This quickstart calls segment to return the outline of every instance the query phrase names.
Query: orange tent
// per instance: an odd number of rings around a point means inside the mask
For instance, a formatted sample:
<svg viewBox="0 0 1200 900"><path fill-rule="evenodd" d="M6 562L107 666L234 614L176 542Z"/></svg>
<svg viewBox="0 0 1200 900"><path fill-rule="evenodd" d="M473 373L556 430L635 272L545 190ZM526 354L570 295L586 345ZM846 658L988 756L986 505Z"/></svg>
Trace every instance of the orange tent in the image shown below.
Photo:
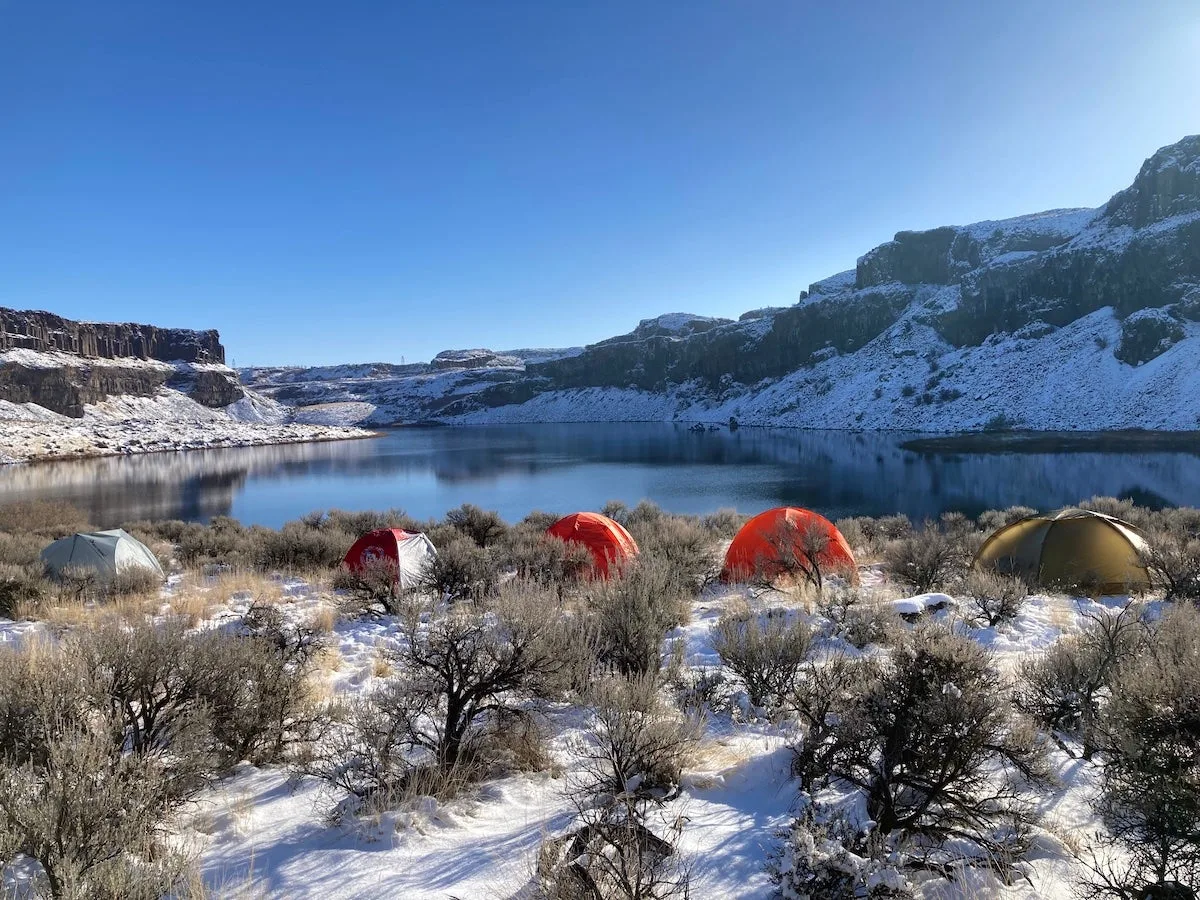
<svg viewBox="0 0 1200 900"><path fill-rule="evenodd" d="M793 507L780 507L763 512L749 520L738 532L727 551L722 576L724 581L744 581L760 576L773 579L798 566L806 568L806 558L797 543L809 532L815 530L825 541L825 547L816 554L816 560L823 574L838 571L849 574L856 579L856 566L851 549L844 537L830 521L810 510Z"/></svg>
<svg viewBox="0 0 1200 900"><path fill-rule="evenodd" d="M617 522L605 516L590 512L582 512L565 516L547 530L547 534L567 542L581 544L589 550L594 560L595 570L600 577L608 577L610 565L621 563L638 554L638 547L632 536Z"/></svg>

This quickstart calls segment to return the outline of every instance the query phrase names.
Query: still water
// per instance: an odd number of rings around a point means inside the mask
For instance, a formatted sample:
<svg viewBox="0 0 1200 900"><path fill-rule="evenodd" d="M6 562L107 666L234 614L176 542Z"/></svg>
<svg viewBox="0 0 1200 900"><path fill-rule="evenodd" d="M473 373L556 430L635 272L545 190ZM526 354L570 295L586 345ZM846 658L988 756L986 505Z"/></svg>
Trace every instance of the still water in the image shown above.
<svg viewBox="0 0 1200 900"><path fill-rule="evenodd" d="M495 510L511 521L535 509L562 512L597 508L613 498L632 505L645 497L674 512L702 513L729 506L748 513L783 504L808 506L832 517L901 512L919 520L953 508L973 515L986 508L1020 504L1048 510L1098 494L1128 496L1152 505L1200 505L1200 456L1195 452L1066 452L935 454L913 452L900 446L913 435L749 428L698 433L678 424L584 424L395 429L373 440L160 454L0 467L0 503L29 499L65 499L87 510L98 526L146 518L204 519L229 514L245 522L274 526L318 508L364 509L398 507L419 518L437 516L466 501Z"/></svg>

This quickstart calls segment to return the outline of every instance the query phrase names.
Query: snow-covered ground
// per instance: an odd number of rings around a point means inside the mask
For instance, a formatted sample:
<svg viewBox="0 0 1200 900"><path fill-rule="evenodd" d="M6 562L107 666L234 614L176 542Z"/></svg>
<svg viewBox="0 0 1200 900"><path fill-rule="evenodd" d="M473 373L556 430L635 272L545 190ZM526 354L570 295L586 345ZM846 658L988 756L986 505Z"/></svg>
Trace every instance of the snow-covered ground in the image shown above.
<svg viewBox="0 0 1200 900"><path fill-rule="evenodd" d="M541 842L569 827L573 809L568 793L588 710L552 703L542 709L555 770L494 779L451 801L428 798L368 818L329 824L331 798L315 780L290 778L285 768L242 765L213 788L177 822L178 840L199 855L205 879L221 896L337 900L388 898L527 898ZM764 866L793 814L798 789L790 774L790 728L747 713L744 693L734 693L731 705L707 716L697 751L685 771L683 792L666 813L684 823L677 849L691 876L691 896L699 898L768 898L773 890ZM924 888L923 898L1004 898L1008 900L1068 900L1079 871L1067 848L1075 835L1098 827L1090 806L1097 769L1057 751L1053 761L1062 783L1043 797L1041 826L1027 882L1006 887L988 879L956 885L934 881ZM1016 622L989 630L959 626L994 653L1001 671L1082 627L1087 615L1120 606L1121 597L1098 601L1040 594L1029 599ZM328 661L316 674L315 694L335 699L366 695L380 685L380 659L397 638L393 620L385 618L336 622ZM292 621L328 614L334 598L328 592L298 579L280 578L247 588L212 579L188 584L175 575L165 594L165 605L187 596L194 611L196 591L208 592L203 614L211 623L241 616L253 600L275 602ZM787 606L819 628L824 620L787 594L750 595L739 587L716 587L696 599L690 622L668 634L662 650L668 661L679 643L688 669L710 671L720 666L710 629L731 606L761 611ZM864 587L876 601L908 614L939 608L932 616L956 622L955 601L944 595L904 596L877 566L863 570ZM0 646L52 633L47 625L0 621ZM837 638L816 650L850 649Z"/></svg>

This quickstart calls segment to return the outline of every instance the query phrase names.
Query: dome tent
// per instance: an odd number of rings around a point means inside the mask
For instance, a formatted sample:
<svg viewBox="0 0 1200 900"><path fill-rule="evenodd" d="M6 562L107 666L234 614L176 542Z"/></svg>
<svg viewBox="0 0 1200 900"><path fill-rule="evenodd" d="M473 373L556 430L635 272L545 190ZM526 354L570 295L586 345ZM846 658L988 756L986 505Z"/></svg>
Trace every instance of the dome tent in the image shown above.
<svg viewBox="0 0 1200 900"><path fill-rule="evenodd" d="M857 580L856 564L850 547L842 534L829 520L810 510L794 507L779 507L768 510L753 517L740 529L727 550L722 575L724 581L746 581L760 576L772 581L798 565L807 569L806 557L798 542L812 529L825 541L825 547L816 554L816 561L823 573L842 572Z"/></svg>
<svg viewBox="0 0 1200 900"><path fill-rule="evenodd" d="M101 581L108 581L118 574L129 570L140 569L152 572L164 580L166 576L157 558L151 550L124 530L115 529L89 533L77 533L54 541L41 552L40 558L51 576L61 576L66 570L84 570L94 572Z"/></svg>
<svg viewBox="0 0 1200 900"><path fill-rule="evenodd" d="M343 566L353 572L359 572L382 561L395 567L397 583L402 590L415 587L428 563L437 556L437 551L426 535L419 533L412 533L397 529L380 529L366 533L354 543L343 559Z"/></svg>
<svg viewBox="0 0 1200 900"><path fill-rule="evenodd" d="M1151 582L1141 556L1148 548L1146 540L1134 526L1114 517L1081 509L1066 509L1054 514L1030 516L997 530L981 546L974 559L974 567L1023 578L1031 584L1063 590L1108 595L1119 595L1147 589Z"/></svg>
<svg viewBox="0 0 1200 900"><path fill-rule="evenodd" d="M592 555L596 573L601 577L608 577L611 564L619 565L638 554L639 550L636 542L626 529L617 522L601 514L590 512L580 512L563 517L547 529L547 534L569 543L577 543L587 548Z"/></svg>

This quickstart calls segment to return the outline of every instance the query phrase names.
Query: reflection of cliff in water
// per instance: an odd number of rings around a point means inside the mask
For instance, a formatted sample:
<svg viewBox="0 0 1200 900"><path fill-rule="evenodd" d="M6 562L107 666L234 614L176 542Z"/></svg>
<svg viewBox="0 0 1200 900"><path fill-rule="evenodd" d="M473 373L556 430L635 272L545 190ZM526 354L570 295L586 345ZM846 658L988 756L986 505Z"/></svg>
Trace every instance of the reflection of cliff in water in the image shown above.
<svg viewBox="0 0 1200 900"><path fill-rule="evenodd" d="M241 515L253 521L257 516L250 484L270 487L290 518L324 505L391 505L394 500L427 504L413 514L431 515L463 502L492 503L512 518L528 512L537 488L552 483L554 508L586 508L616 497L633 503L644 495L673 510L700 511L727 505L750 511L784 503L812 506L835 516L903 512L920 519L954 508L973 514L986 508L1022 504L1044 509L1073 504L1093 494L1132 496L1149 503L1200 505L1200 457L1186 453L1155 452L995 453L947 455L921 454L900 447L911 435L759 429L699 433L671 424L569 425L399 429L373 440L118 457L0 468L0 503L23 499L61 499L80 505L99 526L142 518L206 519L231 512L242 497ZM436 495L402 497L392 487L406 482L429 484Z"/></svg>
<svg viewBox="0 0 1200 900"><path fill-rule="evenodd" d="M350 449L342 445L370 443L362 441L348 441L336 446L332 443L297 444L107 457L18 466L0 467L0 503L27 500L63 500L85 510L94 524L108 526L140 519L166 519L205 520L230 513L234 498L252 474L273 478L307 475L311 460Z"/></svg>

